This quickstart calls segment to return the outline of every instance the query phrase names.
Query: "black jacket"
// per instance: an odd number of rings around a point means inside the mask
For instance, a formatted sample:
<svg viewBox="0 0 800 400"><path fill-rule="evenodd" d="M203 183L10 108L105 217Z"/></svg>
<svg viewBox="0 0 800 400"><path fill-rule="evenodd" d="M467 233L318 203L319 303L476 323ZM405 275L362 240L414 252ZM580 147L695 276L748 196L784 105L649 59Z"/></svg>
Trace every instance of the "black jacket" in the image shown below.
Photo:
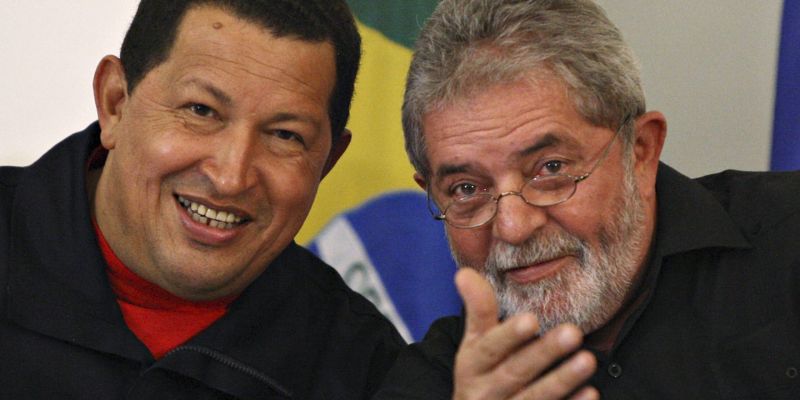
<svg viewBox="0 0 800 400"><path fill-rule="evenodd" d="M229 398L240 399L366 399L381 380L403 342L391 324L364 298L350 290L334 270L293 242L231 306L227 314L211 326L157 362L127 327L105 274L106 265L98 247L91 224L84 166L89 152L100 144L97 124L65 140L28 168L0 167L0 357L0 399L184 399Z"/></svg>
<svg viewBox="0 0 800 400"><path fill-rule="evenodd" d="M648 291L647 299L627 320L611 351L598 355L598 369L590 383L599 389L603 399L753 399L800 399L800 173L750 173L729 171L692 181L664 164L659 167L656 187L658 202L656 233L643 289ZM401 354L376 399L447 399L451 398L453 360L464 331L463 317L448 317L435 322L421 343L412 345Z"/></svg>

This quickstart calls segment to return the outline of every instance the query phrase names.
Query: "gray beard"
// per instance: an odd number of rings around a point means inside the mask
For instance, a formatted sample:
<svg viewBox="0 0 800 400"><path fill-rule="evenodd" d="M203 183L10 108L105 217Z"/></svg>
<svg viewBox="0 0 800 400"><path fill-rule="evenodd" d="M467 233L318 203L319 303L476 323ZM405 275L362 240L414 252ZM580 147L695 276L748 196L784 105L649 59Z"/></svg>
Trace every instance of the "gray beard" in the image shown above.
<svg viewBox="0 0 800 400"><path fill-rule="evenodd" d="M645 238L644 220L645 210L639 195L631 168L627 164L623 183L623 192L610 218L598 233L600 248L594 248L585 241L563 230L537 233L520 246L499 242L491 249L482 272L495 290L502 317L531 311L537 316L542 333L562 323L574 323L587 334L606 324L621 307L631 287L639 269L637 259ZM504 271L512 268L533 264L568 255L574 256L577 261L566 266L555 275L530 284L519 284L507 278ZM459 255L451 242L451 250L458 265L465 265L464 258Z"/></svg>

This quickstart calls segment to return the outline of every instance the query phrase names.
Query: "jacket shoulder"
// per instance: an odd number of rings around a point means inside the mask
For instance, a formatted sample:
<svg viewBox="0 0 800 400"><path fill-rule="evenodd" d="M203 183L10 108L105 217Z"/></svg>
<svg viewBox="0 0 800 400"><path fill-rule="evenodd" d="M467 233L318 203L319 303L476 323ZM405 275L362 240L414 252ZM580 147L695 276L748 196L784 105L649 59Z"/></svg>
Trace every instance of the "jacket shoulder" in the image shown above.
<svg viewBox="0 0 800 400"><path fill-rule="evenodd" d="M351 311L357 314L382 316L375 306L363 296L350 288L336 270L307 249L294 243L288 248L297 264L295 268L301 269L305 279L311 284L319 289L322 294L331 296L339 300L348 302Z"/></svg>
<svg viewBox="0 0 800 400"><path fill-rule="evenodd" d="M0 166L0 203L5 207L8 200L12 195L24 170L24 167L8 166Z"/></svg>
<svg viewBox="0 0 800 400"><path fill-rule="evenodd" d="M284 252L280 262L290 264L283 266L287 274L291 269L292 279L299 283L294 288L293 303L296 307L295 313L314 315L314 333L327 349L318 367L326 372L321 372L320 379L342 380L333 371L342 365L347 365L351 372L362 375L360 382L352 385L364 387L364 393L373 394L389 369L405 342L391 322L368 300L348 287L337 271L306 249L292 242Z"/></svg>
<svg viewBox="0 0 800 400"><path fill-rule="evenodd" d="M696 180L714 195L733 218L742 224L754 224L764 227L774 226L790 219L800 218L800 202L797 197L800 192L800 171L780 172L751 172L731 170L721 172L699 178Z"/></svg>
<svg viewBox="0 0 800 400"><path fill-rule="evenodd" d="M464 321L462 317L452 316L442 318L434 322L422 341L407 346L399 355L396 362L389 371L374 399L386 400L393 399L450 399L452 395L452 378L455 355L463 335Z"/></svg>
<svg viewBox="0 0 800 400"><path fill-rule="evenodd" d="M4 308L7 279L7 272L9 267L10 241L10 229L12 205L17 185L24 169L20 167L0 166L0 311Z"/></svg>

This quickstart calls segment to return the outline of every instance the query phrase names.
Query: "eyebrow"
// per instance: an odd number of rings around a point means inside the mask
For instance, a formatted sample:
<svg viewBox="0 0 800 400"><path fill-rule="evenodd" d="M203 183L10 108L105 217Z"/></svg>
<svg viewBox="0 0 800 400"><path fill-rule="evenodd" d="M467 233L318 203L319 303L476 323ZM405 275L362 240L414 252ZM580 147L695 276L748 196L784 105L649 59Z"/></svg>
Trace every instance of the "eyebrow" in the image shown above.
<svg viewBox="0 0 800 400"><path fill-rule="evenodd" d="M313 125L315 129L319 129L321 125L320 121L315 118L306 115L298 114L287 112L280 112L271 117L269 120L270 123L275 123L291 121L295 121L304 122Z"/></svg>
<svg viewBox="0 0 800 400"><path fill-rule="evenodd" d="M226 106L232 105L233 101L231 97L226 93L220 89L216 87L210 83L200 79L194 78L187 81L186 84L190 86L195 86L208 93L212 96L219 102Z"/></svg>
<svg viewBox="0 0 800 400"><path fill-rule="evenodd" d="M226 93L212 84L201 79L196 78L192 78L185 83L190 86L195 86L208 93L225 106L231 106L233 102L232 98ZM309 123L317 129L320 127L321 123L315 118L288 112L281 112L273 116L269 121L270 123L274 123L290 121L297 121Z"/></svg>
<svg viewBox="0 0 800 400"><path fill-rule="evenodd" d="M574 145L571 140L564 139L562 135L558 135L554 133L547 133L533 144L516 153L520 157L525 157L540 151L546 148L550 148L563 143ZM466 163L462 164L444 164L438 167L434 176L438 179L441 179L450 175L467 172L472 168L471 163Z"/></svg>
<svg viewBox="0 0 800 400"><path fill-rule="evenodd" d="M546 133L542 138L532 145L518 152L519 156L527 156L533 154L542 150L546 148L554 147L567 141L560 136L552 133Z"/></svg>

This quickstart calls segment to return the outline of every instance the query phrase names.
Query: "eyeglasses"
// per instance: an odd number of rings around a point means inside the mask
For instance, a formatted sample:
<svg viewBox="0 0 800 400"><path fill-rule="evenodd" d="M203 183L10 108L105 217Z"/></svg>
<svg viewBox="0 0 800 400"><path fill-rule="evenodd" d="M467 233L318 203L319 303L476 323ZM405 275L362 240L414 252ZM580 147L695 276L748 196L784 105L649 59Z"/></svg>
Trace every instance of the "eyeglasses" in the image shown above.
<svg viewBox="0 0 800 400"><path fill-rule="evenodd" d="M597 168L608 155L612 146L623 127L629 122L630 117L626 117L592 168L587 172L578 176L566 174L557 174L541 176L536 176L529 180L517 191L508 191L495 195L489 192L468 195L454 199L440 214L434 210L428 190L428 207L434 219L444 221L453 227L465 229L479 227L491 221L496 215L500 199L509 195L518 195L529 205L541 207L551 206L565 202L573 196L577 189L577 184L587 179Z"/></svg>

